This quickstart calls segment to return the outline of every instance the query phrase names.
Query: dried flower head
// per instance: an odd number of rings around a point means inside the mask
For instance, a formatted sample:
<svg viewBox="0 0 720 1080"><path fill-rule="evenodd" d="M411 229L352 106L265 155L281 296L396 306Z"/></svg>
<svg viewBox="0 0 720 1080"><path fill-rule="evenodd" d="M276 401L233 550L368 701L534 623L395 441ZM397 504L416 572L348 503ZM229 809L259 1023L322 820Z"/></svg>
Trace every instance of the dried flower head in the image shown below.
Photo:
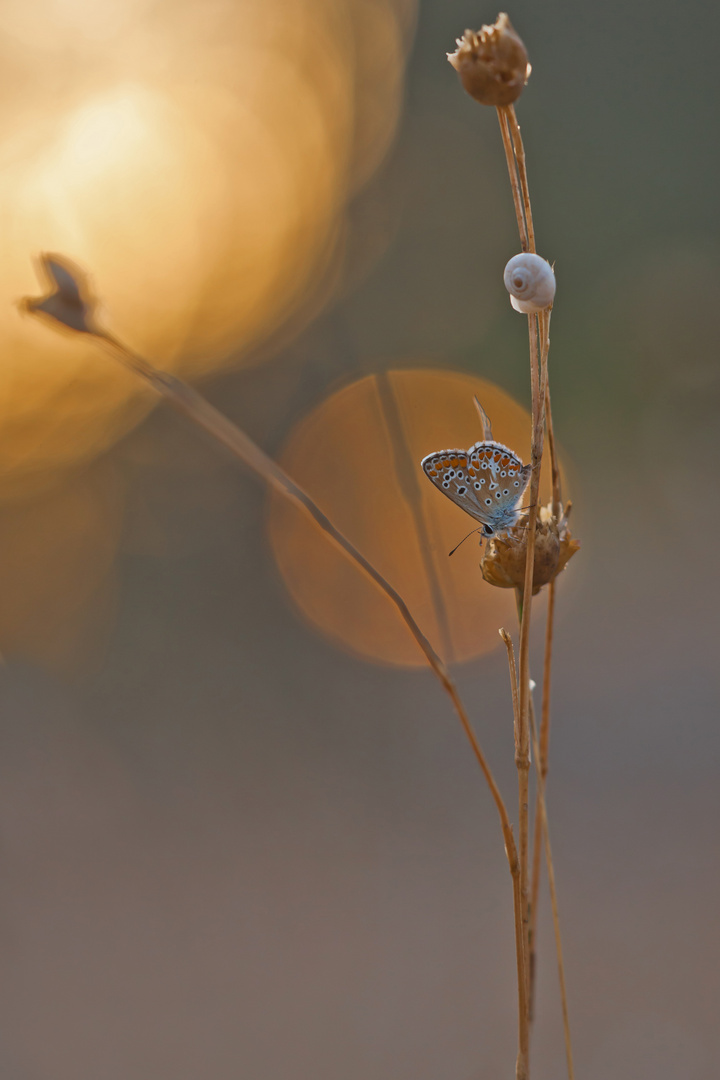
<svg viewBox="0 0 720 1080"><path fill-rule="evenodd" d="M559 519L555 517L551 503L540 508L536 528L533 576L533 595L537 594L543 586L554 580L581 545L568 530L567 521L570 503ZM508 530L507 534L495 537L487 543L480 565L483 577L489 584L502 588L523 588L526 562L528 512L525 512L513 528Z"/></svg>
<svg viewBox="0 0 720 1080"><path fill-rule="evenodd" d="M53 254L42 253L39 260L41 272L46 279L49 290L48 295L38 298L25 297L20 303L20 310L48 318L74 331L94 334L96 330L93 320L95 304L84 272L69 259Z"/></svg>
<svg viewBox="0 0 720 1080"><path fill-rule="evenodd" d="M462 38L457 39L457 48L455 52L447 54L449 61L459 74L463 87L474 99L483 104L493 106L509 105L521 95L530 73L527 51L522 41L513 28L506 13L501 13L494 24L483 26L479 32L466 30Z"/></svg>

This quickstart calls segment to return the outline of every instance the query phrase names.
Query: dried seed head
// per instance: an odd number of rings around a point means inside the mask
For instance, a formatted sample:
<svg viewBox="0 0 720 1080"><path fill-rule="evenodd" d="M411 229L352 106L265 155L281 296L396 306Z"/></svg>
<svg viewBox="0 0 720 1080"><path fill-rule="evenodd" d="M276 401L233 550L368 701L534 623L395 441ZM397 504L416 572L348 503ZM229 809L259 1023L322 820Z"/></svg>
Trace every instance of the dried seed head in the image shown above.
<svg viewBox="0 0 720 1080"><path fill-rule="evenodd" d="M54 254L43 253L39 258L40 269L46 278L49 290L48 295L38 298L25 297L20 303L21 311L40 315L77 332L96 333L93 317L95 302L91 294L85 273L75 264L68 259Z"/></svg>
<svg viewBox="0 0 720 1080"><path fill-rule="evenodd" d="M449 61L459 74L464 89L478 102L492 106L509 105L521 95L530 73L527 51L522 41L513 28L506 13L500 13L494 25L484 25L479 32L466 30L462 38L457 39L456 52L447 54Z"/></svg>
<svg viewBox="0 0 720 1080"><path fill-rule="evenodd" d="M553 515L552 504L540 508L536 529L533 574L533 595L537 594L543 586L554 580L580 546L567 527L567 510L558 521ZM527 511L507 534L495 537L487 543L480 565L483 577L489 584L502 588L523 588L524 582L527 542L527 526L529 515Z"/></svg>

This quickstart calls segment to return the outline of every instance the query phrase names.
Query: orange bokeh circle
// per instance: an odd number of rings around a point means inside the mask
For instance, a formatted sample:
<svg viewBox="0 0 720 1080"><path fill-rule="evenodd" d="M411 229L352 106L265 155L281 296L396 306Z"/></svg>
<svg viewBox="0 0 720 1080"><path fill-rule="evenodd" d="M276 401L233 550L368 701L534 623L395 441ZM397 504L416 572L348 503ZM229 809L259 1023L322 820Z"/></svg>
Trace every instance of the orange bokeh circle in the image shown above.
<svg viewBox="0 0 720 1080"><path fill-rule="evenodd" d="M472 519L435 489L423 474L419 463L427 453L451 447L467 448L483 436L472 398L477 395L493 423L493 436L529 460L530 418L527 410L494 384L469 374L428 369L394 370L363 378L333 394L296 426L281 455L281 464L313 497L330 518L402 595L421 628L446 662L471 660L499 645L498 627L511 626L515 617L513 592L491 587L480 577L478 539L472 536L450 559L448 553L474 525ZM307 621L339 645L364 658L399 666L421 666L425 660L397 611L384 594L328 538L302 510L274 493L269 501L268 534L277 565L290 595ZM546 502L551 494L545 468L541 480L541 498Z"/></svg>

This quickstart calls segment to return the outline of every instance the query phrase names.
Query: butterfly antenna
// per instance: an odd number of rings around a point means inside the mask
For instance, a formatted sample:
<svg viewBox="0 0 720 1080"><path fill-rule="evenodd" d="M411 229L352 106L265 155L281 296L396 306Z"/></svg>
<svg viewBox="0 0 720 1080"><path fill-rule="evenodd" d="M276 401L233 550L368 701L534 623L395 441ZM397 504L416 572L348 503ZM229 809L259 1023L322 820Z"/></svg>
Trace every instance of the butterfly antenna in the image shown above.
<svg viewBox="0 0 720 1080"><path fill-rule="evenodd" d="M464 542L472 535L482 530L480 528L476 528L466 535L449 553L449 557L453 555Z"/></svg>
<svg viewBox="0 0 720 1080"><path fill-rule="evenodd" d="M483 432L483 441L492 441L492 432L491 423L488 417L476 396L474 398L475 405L479 415Z"/></svg>

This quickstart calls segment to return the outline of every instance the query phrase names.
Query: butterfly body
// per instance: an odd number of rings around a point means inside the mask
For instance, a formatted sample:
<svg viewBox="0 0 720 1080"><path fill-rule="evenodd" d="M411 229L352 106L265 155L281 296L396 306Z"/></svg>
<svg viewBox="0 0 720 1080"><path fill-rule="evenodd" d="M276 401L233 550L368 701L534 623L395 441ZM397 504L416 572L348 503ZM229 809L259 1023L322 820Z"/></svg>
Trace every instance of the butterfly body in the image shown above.
<svg viewBox="0 0 720 1080"><path fill-rule="evenodd" d="M453 449L436 452L425 457L421 463L424 473L438 489L482 525L483 535L488 537L504 532L515 524L521 513L517 506L530 478L532 466L523 464L513 451L501 443L486 438L466 450Z"/></svg>

